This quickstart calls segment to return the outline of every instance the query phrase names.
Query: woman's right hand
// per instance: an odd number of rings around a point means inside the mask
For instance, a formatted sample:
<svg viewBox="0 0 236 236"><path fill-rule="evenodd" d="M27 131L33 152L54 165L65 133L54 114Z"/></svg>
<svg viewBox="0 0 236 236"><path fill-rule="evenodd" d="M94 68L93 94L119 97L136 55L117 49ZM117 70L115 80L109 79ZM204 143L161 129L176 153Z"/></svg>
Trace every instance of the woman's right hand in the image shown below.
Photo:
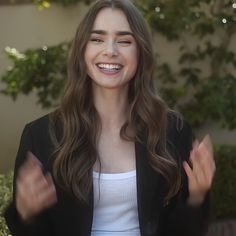
<svg viewBox="0 0 236 236"><path fill-rule="evenodd" d="M51 176L49 173L44 176L42 169L42 165L36 157L30 152L28 152L27 160L26 161L19 170L19 173L16 180L16 206L17 210L21 217L25 222L29 222L31 220L45 209L56 203L57 201L56 189Z"/></svg>

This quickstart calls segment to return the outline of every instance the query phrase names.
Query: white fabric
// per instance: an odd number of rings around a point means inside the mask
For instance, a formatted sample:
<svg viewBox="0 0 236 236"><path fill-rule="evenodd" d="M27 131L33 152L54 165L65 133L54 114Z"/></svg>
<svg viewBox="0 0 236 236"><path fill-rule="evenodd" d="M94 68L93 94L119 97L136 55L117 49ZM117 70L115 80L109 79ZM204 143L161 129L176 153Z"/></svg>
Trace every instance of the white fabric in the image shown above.
<svg viewBox="0 0 236 236"><path fill-rule="evenodd" d="M139 226L137 204L136 172L136 170L124 173L120 173L108 174L101 173L99 179L99 173L93 172L94 201L94 209L92 231L91 236L140 236L140 231Z"/></svg>

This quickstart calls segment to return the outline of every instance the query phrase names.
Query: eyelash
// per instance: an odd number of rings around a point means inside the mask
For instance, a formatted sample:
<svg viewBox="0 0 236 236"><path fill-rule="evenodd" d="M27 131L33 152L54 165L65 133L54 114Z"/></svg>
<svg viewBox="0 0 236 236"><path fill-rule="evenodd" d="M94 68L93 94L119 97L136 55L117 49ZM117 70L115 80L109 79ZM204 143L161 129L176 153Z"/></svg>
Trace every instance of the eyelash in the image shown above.
<svg viewBox="0 0 236 236"><path fill-rule="evenodd" d="M91 38L91 41L94 42L99 43L103 42L103 40L96 38Z"/></svg>
<svg viewBox="0 0 236 236"><path fill-rule="evenodd" d="M131 42L129 41L118 41L118 43L127 44L131 44Z"/></svg>
<svg viewBox="0 0 236 236"><path fill-rule="evenodd" d="M90 42L91 41L97 43L101 43L104 41L98 38L91 38ZM118 43L123 44L131 44L131 41L121 40L122 41L118 41Z"/></svg>

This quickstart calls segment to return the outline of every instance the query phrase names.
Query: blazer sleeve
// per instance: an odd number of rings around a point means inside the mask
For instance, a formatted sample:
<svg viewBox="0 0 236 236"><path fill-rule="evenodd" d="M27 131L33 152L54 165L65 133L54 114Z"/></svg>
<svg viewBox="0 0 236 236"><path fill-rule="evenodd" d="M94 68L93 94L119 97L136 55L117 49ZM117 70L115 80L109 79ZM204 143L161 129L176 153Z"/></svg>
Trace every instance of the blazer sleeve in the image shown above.
<svg viewBox="0 0 236 236"><path fill-rule="evenodd" d="M202 204L198 206L194 207L187 204L187 199L189 194L188 189L188 183L187 176L182 166L182 162L186 160L188 161L192 147L192 143L194 138L191 127L188 123L184 122L181 130L177 132L177 136L173 138L175 138L175 144L179 154L180 165L182 176L182 183L181 188L178 194L170 200L168 204L163 208L161 215L161 231L163 236L202 236L206 234L209 217L209 193L207 193L205 198Z"/></svg>
<svg viewBox="0 0 236 236"><path fill-rule="evenodd" d="M30 151L34 153L34 147L33 142L30 131L30 126L29 124L25 126L22 134L20 144L16 158L14 171L13 184L13 197L12 201L7 208L5 212L5 219L8 227L13 236L41 236L54 235L50 231L50 225L48 221L46 212L43 213L34 218L31 223L26 223L22 221L20 216L17 211L16 206L15 200L16 192L16 178L20 167L24 162L26 158L27 151Z"/></svg>

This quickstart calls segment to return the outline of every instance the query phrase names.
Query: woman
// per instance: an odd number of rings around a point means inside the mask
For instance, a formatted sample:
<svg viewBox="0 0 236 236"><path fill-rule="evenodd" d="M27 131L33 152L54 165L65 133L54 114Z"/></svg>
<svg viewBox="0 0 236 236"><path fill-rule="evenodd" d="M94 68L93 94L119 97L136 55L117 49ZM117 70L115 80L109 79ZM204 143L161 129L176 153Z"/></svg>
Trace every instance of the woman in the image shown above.
<svg viewBox="0 0 236 236"><path fill-rule="evenodd" d="M194 142L190 126L167 108L166 104L157 96L154 87L153 73L155 64L149 31L141 15L129 0L99 0L92 6L78 28L72 47L68 67L68 80L60 108L55 112L25 126L16 160L13 201L6 212L7 224L14 235L56 235L99 236L103 235L120 236L152 236L195 236L203 235L206 229L208 213L208 195L215 169L212 147L209 137L205 137L201 143Z"/></svg>

